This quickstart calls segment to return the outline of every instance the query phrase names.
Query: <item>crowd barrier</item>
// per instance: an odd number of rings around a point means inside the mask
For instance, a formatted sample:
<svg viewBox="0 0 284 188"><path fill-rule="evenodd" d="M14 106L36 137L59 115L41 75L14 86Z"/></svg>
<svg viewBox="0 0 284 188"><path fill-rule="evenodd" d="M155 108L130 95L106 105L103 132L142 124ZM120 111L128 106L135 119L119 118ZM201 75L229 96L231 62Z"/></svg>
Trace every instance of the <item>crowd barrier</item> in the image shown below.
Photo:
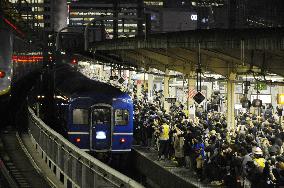
<svg viewBox="0 0 284 188"><path fill-rule="evenodd" d="M144 187L132 179L124 175L119 172L96 159L87 153L82 151L71 143L61 135L52 129L48 126L39 118L35 114L33 110L29 107L29 133L31 137L33 143L36 149L40 154L43 160L47 163L49 167L60 181L65 185L63 186L69 188L80 187L84 188L105 187L119 187L128 188L133 187L137 188Z"/></svg>

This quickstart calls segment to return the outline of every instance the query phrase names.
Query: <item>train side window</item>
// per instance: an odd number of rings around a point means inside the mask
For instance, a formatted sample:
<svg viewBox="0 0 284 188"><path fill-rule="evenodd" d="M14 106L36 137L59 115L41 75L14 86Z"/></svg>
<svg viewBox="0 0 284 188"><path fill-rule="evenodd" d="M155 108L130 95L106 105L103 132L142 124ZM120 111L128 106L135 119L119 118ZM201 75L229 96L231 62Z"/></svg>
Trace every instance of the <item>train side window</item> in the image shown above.
<svg viewBox="0 0 284 188"><path fill-rule="evenodd" d="M129 117L129 111L125 109L116 109L115 112L115 125L128 125Z"/></svg>
<svg viewBox="0 0 284 188"><path fill-rule="evenodd" d="M79 124L88 125L89 113L87 109L74 109L73 112L73 124Z"/></svg>

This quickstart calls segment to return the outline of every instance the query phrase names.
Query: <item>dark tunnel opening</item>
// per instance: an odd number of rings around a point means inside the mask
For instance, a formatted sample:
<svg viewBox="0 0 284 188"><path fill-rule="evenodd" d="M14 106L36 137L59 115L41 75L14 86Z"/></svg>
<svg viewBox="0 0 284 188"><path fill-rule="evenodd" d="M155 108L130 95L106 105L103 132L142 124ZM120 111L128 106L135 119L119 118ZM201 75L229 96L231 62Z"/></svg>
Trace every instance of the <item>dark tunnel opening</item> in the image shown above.
<svg viewBox="0 0 284 188"><path fill-rule="evenodd" d="M28 114L27 103L26 99L28 94L31 89L35 84L39 78L40 77L40 73L39 71L35 71L31 73L30 73L17 82L13 83L13 85L11 88L11 92L9 102L5 105L7 105L6 116L4 116L4 120L11 128L16 129L21 132L22 131L26 131L28 127Z"/></svg>

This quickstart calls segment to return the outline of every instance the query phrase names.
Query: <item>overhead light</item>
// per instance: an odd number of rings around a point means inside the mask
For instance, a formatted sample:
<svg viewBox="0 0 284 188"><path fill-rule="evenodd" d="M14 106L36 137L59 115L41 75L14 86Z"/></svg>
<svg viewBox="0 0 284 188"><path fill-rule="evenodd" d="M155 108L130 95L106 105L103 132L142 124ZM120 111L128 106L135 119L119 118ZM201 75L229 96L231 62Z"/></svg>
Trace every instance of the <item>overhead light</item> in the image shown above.
<svg viewBox="0 0 284 188"><path fill-rule="evenodd" d="M254 99L252 102L252 106L255 107L261 107L262 105L262 100L258 99Z"/></svg>
<svg viewBox="0 0 284 188"><path fill-rule="evenodd" d="M243 98L241 101L242 106L243 108L247 108L247 109L251 107L251 103L247 98Z"/></svg>

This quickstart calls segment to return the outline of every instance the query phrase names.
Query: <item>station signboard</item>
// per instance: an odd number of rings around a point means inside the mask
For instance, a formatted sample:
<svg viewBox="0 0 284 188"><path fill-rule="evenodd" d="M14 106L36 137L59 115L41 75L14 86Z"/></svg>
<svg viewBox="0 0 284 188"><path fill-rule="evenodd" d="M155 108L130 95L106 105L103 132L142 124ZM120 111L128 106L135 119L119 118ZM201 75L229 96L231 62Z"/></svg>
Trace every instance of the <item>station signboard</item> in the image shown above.
<svg viewBox="0 0 284 188"><path fill-rule="evenodd" d="M176 102L176 98L166 98L166 100L167 102L172 104Z"/></svg>
<svg viewBox="0 0 284 188"><path fill-rule="evenodd" d="M125 80L121 77L118 79L118 81L120 84L124 83Z"/></svg>
<svg viewBox="0 0 284 188"><path fill-rule="evenodd" d="M255 100L256 99L260 99L261 100L263 104L268 104L272 103L272 98L270 94L257 94L259 95L255 94L252 94L251 97L251 101Z"/></svg>
<svg viewBox="0 0 284 188"><path fill-rule="evenodd" d="M227 93L226 89L227 91L226 87L226 83L224 82L220 82L219 85L219 90L221 94L226 94Z"/></svg>
<svg viewBox="0 0 284 188"><path fill-rule="evenodd" d="M259 90L267 90L267 84L266 83L258 82L256 85L256 89Z"/></svg>
<svg viewBox="0 0 284 188"><path fill-rule="evenodd" d="M198 103L199 104L204 101L205 98L201 92L197 92L197 94L193 97L194 101Z"/></svg>
<svg viewBox="0 0 284 188"><path fill-rule="evenodd" d="M241 83L239 83L235 85L235 94L243 94L243 84Z"/></svg>

